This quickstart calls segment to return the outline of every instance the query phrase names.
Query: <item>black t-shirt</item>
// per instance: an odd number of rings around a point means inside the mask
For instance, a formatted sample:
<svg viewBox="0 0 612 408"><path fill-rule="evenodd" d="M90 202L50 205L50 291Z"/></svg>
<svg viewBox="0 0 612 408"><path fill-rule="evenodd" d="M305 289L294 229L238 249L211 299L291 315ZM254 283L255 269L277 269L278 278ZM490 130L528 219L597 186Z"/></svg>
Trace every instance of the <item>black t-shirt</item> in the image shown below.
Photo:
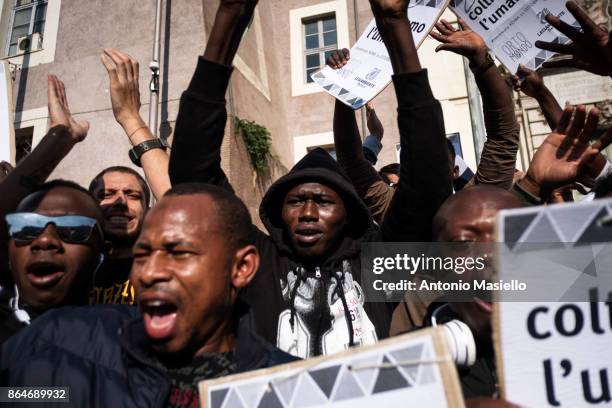
<svg viewBox="0 0 612 408"><path fill-rule="evenodd" d="M133 259L131 258L113 259L108 259L101 265L96 274L94 282L94 286L90 294L89 303L93 305L98 304L111 304L134 305L134 289L129 280Z"/></svg>
<svg viewBox="0 0 612 408"><path fill-rule="evenodd" d="M186 366L178 368L173 368L168 370L168 377L171 383L169 398L167 404L167 408L196 408L200 406L198 384L200 381L217 378L235 373L237 367L233 351L224 353L210 353L199 356Z"/></svg>

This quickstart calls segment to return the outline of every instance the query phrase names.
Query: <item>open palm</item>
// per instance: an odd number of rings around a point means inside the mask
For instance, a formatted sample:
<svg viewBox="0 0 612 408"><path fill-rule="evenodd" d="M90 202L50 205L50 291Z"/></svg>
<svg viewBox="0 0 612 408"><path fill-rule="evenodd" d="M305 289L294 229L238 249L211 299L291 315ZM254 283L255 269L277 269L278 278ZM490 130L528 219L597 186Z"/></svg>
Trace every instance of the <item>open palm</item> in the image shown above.
<svg viewBox="0 0 612 408"><path fill-rule="evenodd" d="M483 39L475 32L465 25L464 21L459 18L458 22L462 30L458 30L445 20L441 20L435 24L438 33L432 31L430 34L433 38L442 43L436 47L436 52L443 50L454 52L468 58L472 58L480 54L485 54L487 51L487 46Z"/></svg>
<svg viewBox="0 0 612 408"><path fill-rule="evenodd" d="M48 75L48 106L50 122L51 127L60 125L66 127L71 136L75 142L80 142L85 138L89 129L89 123L85 121L79 122L75 121L70 111L66 96L64 83L54 75Z"/></svg>
<svg viewBox="0 0 612 408"><path fill-rule="evenodd" d="M582 176L588 163L604 148L612 141L609 134L604 135L601 139L594 143L590 143L591 138L597 127L599 112L595 107L587 114L584 106L566 108L555 131L549 134L537 151L530 165L527 176L545 190L551 191L556 188L569 184Z"/></svg>

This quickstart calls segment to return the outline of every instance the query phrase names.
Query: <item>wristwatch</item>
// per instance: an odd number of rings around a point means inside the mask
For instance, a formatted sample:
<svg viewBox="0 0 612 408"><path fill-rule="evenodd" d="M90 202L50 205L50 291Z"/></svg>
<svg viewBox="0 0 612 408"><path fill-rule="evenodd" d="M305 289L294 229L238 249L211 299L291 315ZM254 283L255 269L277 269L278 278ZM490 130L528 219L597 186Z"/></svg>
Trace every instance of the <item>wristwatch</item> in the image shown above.
<svg viewBox="0 0 612 408"><path fill-rule="evenodd" d="M169 147L168 143L164 140L160 138L155 139L147 140L138 144L129 150L129 156L132 162L136 165L140 167L141 165L140 159L144 153L148 151L153 149L160 148L165 150Z"/></svg>
<svg viewBox="0 0 612 408"><path fill-rule="evenodd" d="M478 67L474 66L470 63L470 67L473 71L473 76L477 77L481 75L489 69L495 66L495 63L493 59L489 53L487 51L485 58L485 62L479 66Z"/></svg>

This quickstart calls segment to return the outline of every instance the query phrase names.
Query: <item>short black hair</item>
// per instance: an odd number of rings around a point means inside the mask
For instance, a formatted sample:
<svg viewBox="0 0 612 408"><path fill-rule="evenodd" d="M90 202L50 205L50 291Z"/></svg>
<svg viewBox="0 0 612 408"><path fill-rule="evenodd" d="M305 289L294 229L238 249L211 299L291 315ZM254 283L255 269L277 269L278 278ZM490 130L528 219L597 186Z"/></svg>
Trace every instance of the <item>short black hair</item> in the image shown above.
<svg viewBox="0 0 612 408"><path fill-rule="evenodd" d="M399 176L400 174L400 164L398 163L391 163L380 168L379 173L382 176L383 173L395 174Z"/></svg>
<svg viewBox="0 0 612 408"><path fill-rule="evenodd" d="M92 193L77 183L69 180L61 179L55 179L50 181L46 182L39 186L33 189L31 193L21 201L22 202L28 197L36 193L43 192L45 193L55 188L61 187L73 189L85 194L93 201L95 205L98 210L98 214L97 216L98 222L101 222L103 218L101 209L97 200ZM42 194L41 199L47 194ZM21 206L21 203L20 203L18 207Z"/></svg>
<svg viewBox="0 0 612 408"><path fill-rule="evenodd" d="M219 218L220 223L222 224L225 237L232 249L238 249L253 243L252 234L252 220L249 212L243 201L232 192L210 184L200 183L182 183L174 186L164 194L164 197L174 196L197 195L206 195L211 197L216 207L216 214Z"/></svg>
<svg viewBox="0 0 612 408"><path fill-rule="evenodd" d="M145 203L145 207L150 206L151 193L150 189L147 183L143 177L136 171L128 167L124 166L112 166L107 168L106 168L96 175L92 180L89 185L89 190L93 195L103 179L103 176L108 173L114 172L126 174L130 174L136 178L143 192Z"/></svg>

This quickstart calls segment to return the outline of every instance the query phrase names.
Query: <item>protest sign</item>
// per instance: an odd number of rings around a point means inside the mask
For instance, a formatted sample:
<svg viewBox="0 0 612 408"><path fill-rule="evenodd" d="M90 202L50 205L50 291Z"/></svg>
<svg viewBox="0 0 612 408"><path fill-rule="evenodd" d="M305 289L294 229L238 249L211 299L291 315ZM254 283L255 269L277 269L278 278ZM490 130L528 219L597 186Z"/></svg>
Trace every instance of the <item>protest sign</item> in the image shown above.
<svg viewBox="0 0 612 408"><path fill-rule="evenodd" d="M14 147L13 109L12 96L12 81L11 74L6 61L0 61L0 161L6 161L14 165L15 152Z"/></svg>
<svg viewBox="0 0 612 408"><path fill-rule="evenodd" d="M356 348L337 354L315 358L279 366L202 382L199 386L201 405L206 408L275 408L329 406L333 407L372 408L377 402L379 407L396 406L463 407L463 401L454 363L450 356L442 328L433 328L381 341L375 345Z"/></svg>
<svg viewBox="0 0 612 408"><path fill-rule="evenodd" d="M354 109L359 109L381 92L390 83L393 72L388 53L382 38L377 29L375 19L372 19L359 39L351 49L351 57L348 63L342 69L334 70L327 66L312 75L312 79L331 95ZM446 7L449 0L418 0L410 3L408 11L414 42L417 48L423 42Z"/></svg>
<svg viewBox="0 0 612 408"><path fill-rule="evenodd" d="M450 6L454 13L465 21L468 26L482 37L489 48L506 68L515 74L520 63L533 71L538 68L546 61L552 57L555 53L535 48L535 40L564 44L570 41L545 21L546 14L552 14L569 24L579 29L579 25L565 7L565 2L556 0L529 0L525 2L517 0L451 0Z"/></svg>
<svg viewBox="0 0 612 408"><path fill-rule="evenodd" d="M612 227L610 223L612 212L612 200L597 200L591 203L568 204L504 211L500 213L499 236L510 248L524 248L526 244L562 243L567 261L559 261L556 269L541 270L536 267L531 273L546 275L552 283L564 269L582 269L582 275L592 276L593 287L580 286L585 301L567 302L500 302L495 305L494 322L494 336L498 374L503 395L506 400L525 407L579 407L610 404L612 384L612 354L608 351L612 340L612 303L602 301L612 295L612 287L607 280L596 279L599 274L609 275L612 268L610 257L603 249L612 242ZM512 261L503 255L499 260L499 273L502 280ZM592 252L590 262L584 256L585 248ZM549 251L559 251L554 245Z"/></svg>

